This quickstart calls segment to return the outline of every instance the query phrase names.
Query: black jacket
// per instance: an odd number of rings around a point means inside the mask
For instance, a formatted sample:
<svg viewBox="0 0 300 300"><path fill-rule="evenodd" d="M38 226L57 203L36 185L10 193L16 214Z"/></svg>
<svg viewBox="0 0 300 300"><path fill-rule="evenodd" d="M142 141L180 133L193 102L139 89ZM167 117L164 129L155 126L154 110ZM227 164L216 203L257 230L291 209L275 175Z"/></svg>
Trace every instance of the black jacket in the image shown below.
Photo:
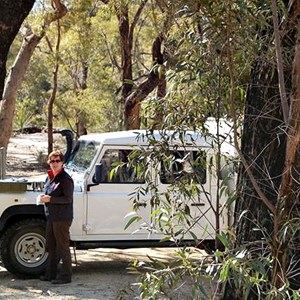
<svg viewBox="0 0 300 300"><path fill-rule="evenodd" d="M48 220L53 221L71 221L73 218L73 200L74 184L72 179L68 173L64 169L52 179L52 172L50 171L45 183L45 194L51 196L51 199L49 203L45 203L45 213Z"/></svg>

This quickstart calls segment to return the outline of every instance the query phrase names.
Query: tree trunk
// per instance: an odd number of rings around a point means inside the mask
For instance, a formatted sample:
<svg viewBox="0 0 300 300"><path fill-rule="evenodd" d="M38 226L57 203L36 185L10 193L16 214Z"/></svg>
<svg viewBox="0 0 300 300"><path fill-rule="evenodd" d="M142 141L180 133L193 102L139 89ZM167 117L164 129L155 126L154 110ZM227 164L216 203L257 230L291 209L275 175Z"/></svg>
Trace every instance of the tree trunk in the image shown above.
<svg viewBox="0 0 300 300"><path fill-rule="evenodd" d="M133 18L133 20L130 25L129 18L129 10L128 3L122 3L119 7L115 7L117 16L119 21L119 29L121 45L121 79L122 83L121 96L121 105L122 111L125 111L124 115L124 127L127 129L136 129L140 127L139 116L140 107L140 103L135 103L127 108L126 99L131 92L133 87L132 55L134 32L136 25L145 6L148 0L142 0Z"/></svg>
<svg viewBox="0 0 300 300"><path fill-rule="evenodd" d="M148 76L148 78L138 85L138 86L131 94L127 96L125 100L124 117L125 129L135 129L139 128L139 110L140 104L154 89L158 87L160 83L162 83L160 92L165 94L166 85L164 87L165 79L165 71L163 65L164 60L164 56L161 50L163 40L163 34L159 34L157 38L154 41L152 47L152 54L153 66L152 70Z"/></svg>
<svg viewBox="0 0 300 300"><path fill-rule="evenodd" d="M160 103L162 98L163 99L166 95L167 91L167 82L165 76L162 77L164 78L161 78L157 88L157 97L156 101L160 102L155 107L156 109L154 115L155 118L154 121L152 128L158 130L162 128L163 124L164 112L163 108L164 106Z"/></svg>
<svg viewBox="0 0 300 300"><path fill-rule="evenodd" d="M277 228L278 232L282 231L282 227L293 218L300 218L300 213L299 192L300 184L298 179L300 172L300 24L299 20L296 29L296 41L295 54L293 63L292 80L292 91L288 122L286 152L285 163L280 187L278 195L278 205L277 209L280 223L278 221ZM285 278L289 279L288 273L286 274L288 267L288 252L291 252L288 248L292 249L292 255L294 255L296 259L292 269L296 269L295 267L300 265L299 256L299 238L294 236L292 232L288 232L288 236L286 236L284 240L277 238L278 244L276 245L276 259L274 260L273 275L274 286L281 287L285 282ZM295 278L291 278L291 286L296 289L300 288L299 280L300 275ZM293 14L295 17L300 15L300 5L298 1L298 6L293 8Z"/></svg>
<svg viewBox="0 0 300 300"><path fill-rule="evenodd" d="M80 95L81 91L87 89L88 85L87 84L89 67L87 61L81 61L80 63L80 67L74 67L74 69L71 73L71 77L73 82L74 93L78 96ZM83 135L87 134L87 130L86 123L87 118L86 114L82 112L80 108L76 108L76 137L78 138Z"/></svg>
<svg viewBox="0 0 300 300"><path fill-rule="evenodd" d="M121 102L120 100L121 107L121 111L125 110L124 109L124 105L126 96L131 92L133 86L132 67L132 55L133 35L129 35L130 29L129 18L128 7L128 3L122 7L116 8L116 13L118 18L119 24L120 43L121 55L121 80L122 84L121 93ZM124 119L124 124L126 123Z"/></svg>
<svg viewBox="0 0 300 300"><path fill-rule="evenodd" d="M156 39L153 44L152 49L152 56L153 64L155 63L161 66L161 71L159 75L160 80L159 81L157 88L157 94L156 101L160 102L160 100L164 98L166 96L167 92L167 83L165 73L165 68L163 68L163 65L166 59L165 58L165 51L161 52L161 48L163 40L163 34L160 34ZM163 124L163 121L164 113L162 108L165 107L159 103L154 107L156 107L154 124L153 125L153 129L161 129ZM169 47L168 51L169 55L173 52L172 51Z"/></svg>
<svg viewBox="0 0 300 300"><path fill-rule="evenodd" d="M276 73L271 65L261 60L257 62L251 75L251 81L247 96L245 108L242 143L242 151L250 165L254 176L258 181L259 186L269 200L274 204L276 203L278 189L280 185L285 156L285 143L286 137L281 128L283 124L283 119L280 102ZM243 166L240 167L238 185L239 199L236 206L236 216L239 216L244 210L248 210L247 217L243 218L238 225L237 232L237 245L241 245L245 241L254 241L261 238L259 231L252 231L257 224L253 224L252 220L256 220L258 224L262 224L262 221L270 219L270 215L264 204L258 198ZM272 231L272 220L264 225Z"/></svg>
<svg viewBox="0 0 300 300"><path fill-rule="evenodd" d="M139 115L135 114L137 113L136 107L140 105L141 101L145 99L145 97L149 95L157 86L159 83L159 78L157 74L153 73L151 73L146 80L141 83L126 99L124 112L125 126L126 129L135 129L139 128Z"/></svg>
<svg viewBox="0 0 300 300"><path fill-rule="evenodd" d="M275 204L278 196L277 192L280 186L285 157L285 144L286 138L285 134L282 130L283 118L280 105L280 100L277 81L273 67L265 61L259 60L255 65L251 75L251 80L247 95L244 116L242 143L242 151L249 164L253 174L261 190L270 201ZM260 199L255 191L244 167L241 165L239 170L238 187L238 198L236 202L235 216L237 229L236 236L236 246L238 247L249 242L259 241L263 239L262 231L266 232L271 233L273 229L273 221L271 217L270 212ZM230 281L226 286L226 290L223 299L238 300L243 299L242 291L232 283ZM248 299L258 299L254 291L249 295ZM254 229L261 228L262 232ZM238 218L243 215L241 219Z"/></svg>
<svg viewBox="0 0 300 300"><path fill-rule="evenodd" d="M280 94L278 74L274 66L262 59L257 60L252 72L246 100L242 141L242 151L262 192L277 207L273 216L258 196L248 176L244 166L240 166L238 182L238 199L236 203L236 212L237 237L236 246L246 246L249 250L260 251L255 242L260 242L261 251L271 251L273 258L273 268L269 283L278 288L282 286L283 282L286 278L287 254L287 242L283 242L279 233L283 224L292 216L291 212L298 198L294 192L291 183L295 184L292 174L293 172L299 174L300 157L299 152L300 123L299 118L300 111L299 98L299 54L297 49L293 52L296 40L295 35L296 31L293 22L286 23L282 22L286 27L281 29L285 34L282 38L282 54L295 53L294 70L291 64L283 61L284 72L281 76L281 85L283 78L286 92L285 96L288 100L292 95L289 124L288 128L283 115L283 107ZM227 284L223 299L235 300L244 298L243 292L240 287L235 286L233 281ZM253 289L247 299L258 299L257 293ZM269 236L269 246L263 246L262 240L266 240L265 236ZM279 294L276 299L282 299ZM254 230L258 227L262 230ZM287 61L291 61L289 56ZM300 280L298 275L296 280Z"/></svg>
<svg viewBox="0 0 300 300"><path fill-rule="evenodd" d="M23 40L21 48L16 58L13 66L7 78L4 91L3 98L1 102L0 113L0 128L3 128L0 132L0 147L7 147L11 134L13 126L13 120L17 95L17 93L21 85L30 61L32 55L41 38L40 36L37 36L31 33L30 35L26 35Z"/></svg>
<svg viewBox="0 0 300 300"><path fill-rule="evenodd" d="M161 66L161 70L165 70L162 65L164 61L164 56L161 51L161 47L163 40L171 26L173 17L172 13L168 14L167 18L163 27L163 32L159 34L153 43L152 51L153 63L153 69L157 69L154 71L152 70L149 74L147 79L139 83L137 87L133 90L132 50L133 46L134 30L142 12L148 0L142 0L135 14L131 23L129 20L129 2L123 1L115 5L115 10L119 23L120 42L121 54L121 79L122 83L121 94L121 110L123 113L123 124L121 124L120 129L135 129L140 128L140 103L161 83L160 88L166 89L164 74L162 79L157 67ZM110 0L102 0L103 3L108 4ZM173 6L165 3L166 9ZM161 121L161 116L158 117Z"/></svg>
<svg viewBox="0 0 300 300"><path fill-rule="evenodd" d="M54 0L53 3L55 3L55 11L51 14L47 15L42 26L42 32L38 35L30 32L30 35L27 34L23 40L22 45L18 54L16 58L13 66L7 79L0 108L0 128L3 128L0 133L0 147L7 147L12 130L16 99L18 90L20 87L28 67L30 60L35 49L38 44L45 34L46 30L50 25L53 22L63 17L67 12L66 7L58 0ZM0 9L0 15L2 12ZM2 1L0 7L1 8Z"/></svg>
<svg viewBox="0 0 300 300"><path fill-rule="evenodd" d="M0 101L1 101L3 93L6 74L6 66L7 56L11 45L21 26L21 25L31 10L35 1L36 0L19 1L5 0L1 0L0 3Z"/></svg>
<svg viewBox="0 0 300 300"><path fill-rule="evenodd" d="M53 150L53 108L56 97L58 84L58 80L59 62L59 53L61 36L60 33L61 32L60 27L60 23L58 19L57 24L57 39L56 43L55 52L54 54L56 59L55 60L55 64L53 70L53 87L52 92L50 98L48 102L48 118L47 122L48 136L48 154L50 154Z"/></svg>

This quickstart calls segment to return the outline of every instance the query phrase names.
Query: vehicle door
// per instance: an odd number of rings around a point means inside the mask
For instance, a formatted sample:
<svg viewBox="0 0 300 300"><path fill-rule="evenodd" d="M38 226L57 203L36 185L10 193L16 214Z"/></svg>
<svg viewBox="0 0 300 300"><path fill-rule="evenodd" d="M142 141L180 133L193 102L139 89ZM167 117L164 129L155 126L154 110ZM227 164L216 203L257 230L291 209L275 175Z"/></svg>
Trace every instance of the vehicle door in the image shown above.
<svg viewBox="0 0 300 300"><path fill-rule="evenodd" d="M82 140L78 141L65 165L65 170L69 173L72 178L74 182L74 201L73 199L74 218L70 229L71 239L74 240L82 239L82 236L85 236L86 208L86 201L85 181L86 175L91 166L96 164L92 162L95 160L100 147L100 143L92 140Z"/></svg>
<svg viewBox="0 0 300 300"><path fill-rule="evenodd" d="M189 149L171 149L167 155L167 159L161 162L161 166L159 176L160 185L162 191L167 192L170 196L168 200L172 208L170 220L172 220L169 230L173 233L175 238L192 239L193 235L185 233L191 232L199 239L214 239L215 217L214 213L215 207L215 187L211 184L213 178L208 163L210 156L210 147L196 148ZM159 226L165 230L169 229L168 226ZM159 217L156 223L159 222Z"/></svg>
<svg viewBox="0 0 300 300"><path fill-rule="evenodd" d="M141 168L143 168L142 163L138 158L132 158L131 156L134 152L136 157L137 150L129 147L111 146L104 146L100 154L99 162L102 166L101 179L101 183L90 187L87 192L87 217L88 235L101 235L101 239L144 239L149 238L149 232L146 228L149 224L151 209L147 199L147 195L140 194L137 198L135 210L133 210L133 199L137 196L136 192L145 185L145 180L142 174ZM133 222L128 228L124 229L132 217L137 218L142 217L138 222ZM89 182L92 182L92 173Z"/></svg>

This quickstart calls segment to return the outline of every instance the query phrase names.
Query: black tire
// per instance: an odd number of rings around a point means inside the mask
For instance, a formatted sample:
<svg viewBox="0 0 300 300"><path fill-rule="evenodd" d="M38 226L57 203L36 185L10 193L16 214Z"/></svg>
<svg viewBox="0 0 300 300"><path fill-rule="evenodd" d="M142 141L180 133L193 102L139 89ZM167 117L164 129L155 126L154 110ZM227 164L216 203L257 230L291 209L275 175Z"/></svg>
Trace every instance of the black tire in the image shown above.
<svg viewBox="0 0 300 300"><path fill-rule="evenodd" d="M1 248L1 257L4 267L10 272L20 278L33 278L38 276L44 272L46 267L48 255L45 246L45 227L46 223L44 220L36 219L27 219L14 224L6 230L1 240L2 247Z"/></svg>

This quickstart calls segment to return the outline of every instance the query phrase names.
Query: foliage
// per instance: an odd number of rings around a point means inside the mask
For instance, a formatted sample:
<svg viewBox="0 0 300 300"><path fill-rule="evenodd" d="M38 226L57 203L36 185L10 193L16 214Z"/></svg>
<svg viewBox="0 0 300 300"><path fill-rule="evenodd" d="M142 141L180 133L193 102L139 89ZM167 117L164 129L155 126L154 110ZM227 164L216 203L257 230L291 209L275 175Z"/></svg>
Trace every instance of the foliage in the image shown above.
<svg viewBox="0 0 300 300"><path fill-rule="evenodd" d="M263 238L258 241L246 244L237 248L234 247L234 240L231 234L222 233L219 237L224 246L224 251L216 250L213 256L203 256L195 261L191 256L191 248L178 248L176 255L177 258L170 262L166 263L160 260L151 259L150 263L138 261L133 262L131 269L140 275L140 280L137 284L140 290L140 297L143 299L158 299L162 295L168 295L171 288L176 289L180 283L181 286L188 285L192 287L192 299L219 299L222 294L222 283L229 283L229 287L240 291L240 299L248 299L250 291L255 294L255 299L293 299L299 299L300 295L299 291L295 286L295 279L300 273L299 257L293 258L287 276L287 281L283 283L280 288L276 288L270 281L270 275L272 272L274 256L272 246L272 235L257 223L257 230L261 231ZM289 240L287 247L291 249L290 253L293 253L292 249L299 248L299 217L290 220L283 228L280 235L282 244ZM214 281L215 285L210 291L207 287L206 280ZM241 218L249 213L245 211Z"/></svg>
<svg viewBox="0 0 300 300"><path fill-rule="evenodd" d="M222 282L229 282L229 286L233 287L240 292L240 297L244 299L248 299L250 291L254 292L257 299L291 299L299 299L300 293L294 280L300 274L299 261L299 257L294 257L287 273L287 280L283 282L280 288L276 288L270 280L274 264L274 247L272 244L272 234L259 224L255 224L258 232L259 230L263 239L250 243L244 244L236 249L229 238L223 235L222 240L226 248L224 252L217 251L215 254L220 262L218 268L210 267L210 273L218 272L218 279ZM290 220L282 226L282 230L279 234L280 243L288 243L287 248L290 254L294 253L294 249L299 249L299 217ZM244 211L239 219L243 218L248 216L250 212Z"/></svg>
<svg viewBox="0 0 300 300"><path fill-rule="evenodd" d="M186 5L177 12L177 25L169 34L167 43L175 49L175 54L169 58L166 64L169 69L166 74L168 81L168 96L161 103L157 103L155 97L148 102L155 112L155 106L162 106L166 115L180 109L177 115L188 116L194 120L188 120L190 125L209 116L220 117L230 117L229 100L230 80L227 57L229 47L227 39L229 27L228 21L229 15L233 24L230 39L233 50L235 73L237 83L236 98L236 109L238 114L242 115L243 102L245 98L245 89L248 82L249 70L257 49L253 39L256 33L255 28L254 17L260 19L259 15L254 16L254 8L248 3L240 3L239 7L235 2L230 5L226 2L213 2L212 6L203 4L198 10L193 10ZM179 120L175 120L174 124L181 124ZM240 16L245 16L242 21Z"/></svg>
<svg viewBox="0 0 300 300"><path fill-rule="evenodd" d="M167 263L162 260L154 259L149 256L150 262L148 263L135 260L130 270L141 275L141 281L136 284L139 288L141 292L139 296L142 299L160 299L161 296L168 296L172 298L172 294L176 294L177 289L180 296L186 299L208 299L209 295L207 289L209 286L208 282L212 279L209 276L206 271L207 265L212 263L208 257L204 258L199 262L196 255L201 255L201 252L190 248L183 248L175 251L174 258ZM188 292L183 292L185 287Z"/></svg>
<svg viewBox="0 0 300 300"><path fill-rule="evenodd" d="M219 191L211 191L205 183L216 178L215 153L208 152L207 157L198 149L196 155L181 150L181 156L177 156L176 151L185 147L183 142L186 131L177 129L173 135L180 138L175 147L169 148L170 139L166 133L167 127L160 131L162 138L159 142L153 137L151 130L147 134L150 145L147 149L138 149L139 157L144 163L145 167L142 171L147 184L136 190L132 195L133 206L134 212L127 215L128 220L126 228L134 222L138 222L142 230L146 229L151 233L160 234L162 237L161 242L170 241L176 246L180 246L184 239L190 239L194 245L206 248L205 239L216 233L216 221L222 212L230 208L232 199L231 181L230 171L232 160L222 161L223 173ZM202 278L210 278L211 274L207 274L203 269L204 261L197 261L197 268L188 258L182 266L183 261L176 261L175 265L168 264L168 268L164 263L156 261L152 265L136 263L132 268L137 268L141 276L139 285L142 297L155 299L173 285L177 285L179 280L187 280L193 287L193 299L206 299L203 295L208 292L202 285ZM150 223L139 214L138 204L144 195L151 195L148 205L153 208L150 218ZM159 190L155 177L149 172L152 168L156 169L158 174L162 174L160 180L168 180L169 184L165 185L164 191ZM206 203L205 213L194 207L190 204L198 202L201 197L201 202ZM210 221L206 228L202 228L203 236L196 235L202 222L207 217ZM212 144L216 143L215 137L210 135L206 128L206 133L202 130L203 135L208 141L212 137ZM216 200L219 196L220 210L215 214ZM178 251L183 255L187 255L186 250L179 247ZM166 177L169 172L160 172L162 169L175 171ZM154 162L151 168L146 165ZM206 178L206 168L212 170L208 170ZM139 136L140 140L145 137ZM192 140L190 146L194 145ZM227 140L229 138L221 137Z"/></svg>
<svg viewBox="0 0 300 300"><path fill-rule="evenodd" d="M182 38L175 60L169 60L177 67L167 72L169 87L167 97L159 102L154 96L145 106L145 124L151 126L149 119L156 119L155 111L162 111L164 116L164 127L177 130L196 129L203 129L203 123L208 116L229 117L234 110L237 115L242 114L242 105L245 95L245 85L249 80L250 67L255 59L260 47L255 32L258 23L263 27L269 26L264 18L266 6L256 7L249 2L239 7L234 3L231 7L228 2L219 3L212 9L214 13L212 19L207 9L195 31L179 30L174 33L176 43L182 31ZM290 219L286 223L280 225L280 230L276 236L276 245L272 234L265 228L260 228L263 238L252 245L244 245L239 249L234 249L231 240L233 231L228 232L229 239L223 232L218 235L219 239L226 247L231 246L231 252L228 248L224 253L216 251L216 258L219 263L211 274L219 277L221 282L228 282L230 287L236 291L240 291L240 299L247 299L250 294L254 292L258 299L298 299L299 293L291 283L292 278L288 276L280 287L271 280L274 269L274 262L278 257L277 249L288 249L287 239L291 238L294 249L298 240L286 235L292 228L288 226ZM174 223L186 220L190 210L179 210L175 196L178 190L189 198L189 189L174 190L170 189L164 194L156 194L155 200L160 206L152 215L157 222L162 225L158 228L166 235L166 239L177 241L181 233L175 230ZM152 290L146 287L146 292L150 291L157 300L154 290L158 293L162 291L162 278L154 276L159 272L152 277L148 273L144 273L141 280L141 295L144 291L143 286L145 281L153 281ZM189 21L196 15L186 7L180 12L184 16L187 11L187 15ZM266 52L266 58L275 61L274 48ZM292 272L295 276L299 276L298 267ZM299 257L295 258L296 266L299 266ZM247 18L241 20L240 16L246 13ZM186 23L178 21L183 27ZM268 38L263 35L262 39ZM189 186L184 182L185 187Z"/></svg>
<svg viewBox="0 0 300 300"><path fill-rule="evenodd" d="M76 94L72 91L66 92L58 97L56 105L56 122L57 126L74 128L79 119L84 121L89 131L93 132L102 131L102 132L109 131L115 131L118 127L118 116L116 113L117 109L113 106L116 104L110 100L110 95L106 95L104 90L102 94L98 91L92 90L88 88L82 91L80 94ZM99 97L100 93L102 97Z"/></svg>
<svg viewBox="0 0 300 300"><path fill-rule="evenodd" d="M32 99L22 99L24 100L18 102L16 106L15 122L15 130L18 130L22 132L25 127L29 127L31 124L39 122L38 121L38 112Z"/></svg>
<svg viewBox="0 0 300 300"><path fill-rule="evenodd" d="M171 1L178 11L174 14L175 24L165 36L164 48L168 50L164 64L156 72L167 77L168 93L163 99L152 93L142 104L142 123L144 127L151 128L159 112L163 114L164 126L162 131L172 129L181 134L189 129L206 133L205 122L209 117L230 119L233 110L241 120L251 66L267 40L274 38L267 34L258 36L258 28L268 28L270 20L266 16L269 8L265 1ZM55 126L75 128L78 121L83 121L89 131L110 131L119 128L121 113L120 101L121 73L118 25L115 8L125 3L130 4L129 15L131 19L141 1L111 1L107 6L101 1L77 1L69 1L70 13L62 22L63 29L60 55L59 93L55 108ZM169 288L188 276L193 283L195 299L209 297L201 287L200 278L209 276L222 282L228 282L246 297L253 289L259 299L273 299L279 295L292 299L300 297L291 285L293 275L298 276L298 267L294 270L279 290L269 280L276 254L269 232L257 225L262 237L261 241L234 250L232 228L225 232L218 232L218 238L225 248L225 252L215 251L215 263L204 268L203 262L193 263L188 259L188 249L178 250L178 259L168 265L153 259L149 266L135 261L133 268L141 274L139 286L142 298L156 299ZM155 183L150 180L148 186L135 192L132 196L134 209L141 195L151 192L151 203L155 208L151 216L153 223L147 225L138 214L131 214L127 226L138 221L149 230L164 234L164 239L173 241L178 244L186 234L190 234L200 244L202 237L196 237L192 229L197 222L191 215L188 203L194 197L202 193L212 202L211 195L203 190L200 177L194 173L184 175L163 193L159 192ZM48 49L56 33L50 31L33 58L33 62L18 97L15 127L22 128L28 124L45 124L45 106L49 97L53 57ZM147 5L144 13L138 24L134 40L133 61L133 83L135 88L152 67L150 47L154 37L163 30L165 11L164 1L151 1ZM218 176L218 198L226 197L227 201L215 214L216 219L224 208L231 205L236 197L228 187L230 177L220 177L220 162L224 159L218 154L211 158L210 166ZM166 168L174 166L178 159L168 152L168 144L166 140L158 146L153 143L149 149L142 154L146 166L148 157L155 157L157 162L163 162ZM278 244L290 243L292 249L297 248L298 219L291 218L282 224ZM34 29L45 13L40 5L28 20ZM262 59L275 64L274 48L270 47ZM25 113L29 109L43 115L41 120ZM11 53L19 46L20 41L16 41ZM171 195L183 194L183 200ZM145 167L145 177L152 178ZM222 164L231 169L232 162ZM216 144L220 147L220 141L216 140ZM297 256L295 266L299 264Z"/></svg>
<svg viewBox="0 0 300 300"><path fill-rule="evenodd" d="M100 1L86 1L76 0L69 4L70 11L61 22L62 33L59 57L60 64L58 97L62 99L67 97L68 105L62 105L58 102L54 124L57 127L68 124L75 130L74 125L82 116L82 121L87 121L86 128L90 131L105 131L119 128L121 113L120 100L118 95L120 87L120 60L119 35L117 19L113 7L104 4ZM54 43L56 32L53 28L47 34L47 38L41 42L38 51L34 52L33 60L18 99L25 97L35 99L38 110L44 114L43 108L46 104L50 95L46 92L51 90L51 76L54 57L49 47ZM134 77L139 78L150 68L151 57L147 49L151 48L151 37L155 35L153 28L154 16L156 21L159 17L158 13L147 14L139 22L134 43ZM26 23L38 32L38 25L46 10L47 2L40 1ZM138 7L138 3L132 3L131 14ZM79 106L78 111L74 112L77 100L79 100ZM87 75L86 82L84 82L85 70ZM81 91L87 87L89 91ZM46 114L41 115L45 120ZM148 12L152 8L148 6Z"/></svg>

